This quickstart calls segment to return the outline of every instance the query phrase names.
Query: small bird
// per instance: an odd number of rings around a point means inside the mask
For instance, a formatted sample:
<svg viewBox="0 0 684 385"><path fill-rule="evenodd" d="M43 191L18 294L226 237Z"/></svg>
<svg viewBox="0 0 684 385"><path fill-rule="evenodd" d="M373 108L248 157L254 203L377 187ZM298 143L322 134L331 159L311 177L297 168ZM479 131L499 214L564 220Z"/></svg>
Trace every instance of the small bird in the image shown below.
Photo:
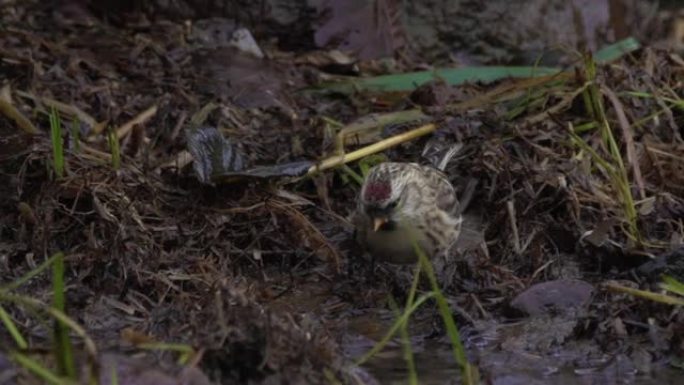
<svg viewBox="0 0 684 385"><path fill-rule="evenodd" d="M374 166L369 172L363 184L357 200L357 208L350 218L355 227L355 239L376 260L399 264L413 263L418 260L414 247L415 242L431 260L440 255L445 255L458 238L461 228L462 219L454 187L439 169L414 163L387 162ZM441 169L447 162L440 162Z"/></svg>

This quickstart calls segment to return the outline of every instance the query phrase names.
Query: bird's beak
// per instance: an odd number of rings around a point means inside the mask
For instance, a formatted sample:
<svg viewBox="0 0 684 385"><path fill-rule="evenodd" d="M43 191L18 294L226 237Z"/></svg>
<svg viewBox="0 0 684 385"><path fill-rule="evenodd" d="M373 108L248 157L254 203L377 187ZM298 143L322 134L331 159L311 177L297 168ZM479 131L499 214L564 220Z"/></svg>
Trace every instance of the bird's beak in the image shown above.
<svg viewBox="0 0 684 385"><path fill-rule="evenodd" d="M373 231L376 232L385 224L388 222L388 219L383 217L375 217L377 218L373 218Z"/></svg>

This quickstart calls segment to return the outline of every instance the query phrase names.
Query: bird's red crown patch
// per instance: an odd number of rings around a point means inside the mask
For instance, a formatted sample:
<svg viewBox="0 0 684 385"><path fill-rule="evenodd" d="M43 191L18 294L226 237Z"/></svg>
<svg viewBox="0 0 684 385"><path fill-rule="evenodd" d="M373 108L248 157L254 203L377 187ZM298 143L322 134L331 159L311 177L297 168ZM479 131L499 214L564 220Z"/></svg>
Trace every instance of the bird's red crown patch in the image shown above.
<svg viewBox="0 0 684 385"><path fill-rule="evenodd" d="M385 200L389 198L391 194L391 187L389 183L385 182L374 182L367 185L364 194L364 200L371 202L376 202Z"/></svg>

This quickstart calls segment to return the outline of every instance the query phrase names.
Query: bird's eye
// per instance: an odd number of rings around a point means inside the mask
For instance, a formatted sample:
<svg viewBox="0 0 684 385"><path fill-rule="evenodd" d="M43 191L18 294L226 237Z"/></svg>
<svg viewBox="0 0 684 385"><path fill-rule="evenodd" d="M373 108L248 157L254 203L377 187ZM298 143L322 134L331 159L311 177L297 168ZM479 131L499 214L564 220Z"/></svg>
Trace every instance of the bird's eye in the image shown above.
<svg viewBox="0 0 684 385"><path fill-rule="evenodd" d="M392 201L394 202L390 202L387 206L387 208L391 210L396 208L398 203L397 201Z"/></svg>

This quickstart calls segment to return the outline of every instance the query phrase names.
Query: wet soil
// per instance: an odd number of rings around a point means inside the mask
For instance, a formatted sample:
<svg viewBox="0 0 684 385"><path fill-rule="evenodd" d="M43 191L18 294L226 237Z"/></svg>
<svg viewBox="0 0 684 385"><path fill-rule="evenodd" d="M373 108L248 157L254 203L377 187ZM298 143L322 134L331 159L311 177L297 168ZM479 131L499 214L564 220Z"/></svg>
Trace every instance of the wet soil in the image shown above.
<svg viewBox="0 0 684 385"><path fill-rule="evenodd" d="M28 274L57 251L65 252L67 312L96 343L103 383L111 382L111 368L117 366L119 383L404 383L408 376L399 339L360 367L354 363L382 337L395 318L387 298L404 301L408 287L406 269L371 263L351 239L352 229L346 217L353 210L359 185L339 168L310 177L296 177L303 168L335 153L334 121L344 125L372 114L421 108L440 126L431 138L464 146L446 172L462 196L476 180L454 272L444 289L472 361L479 369L483 384L674 384L684 382L684 314L680 308L609 290L609 284L658 291L663 273L684 282L684 140L682 41L676 41L677 11L628 7L628 18L643 21L628 33L642 38L643 49L598 69L598 83L606 90L603 102L627 165L642 242L630 237L621 200L607 171L574 144L567 127L587 123L586 104L567 96L586 82L578 56L558 52L552 63L569 69L569 80L520 109L520 97L532 91L513 81L455 86L428 84L411 94L322 94L302 90L338 75L368 75L466 63L534 64L539 50L556 45L583 46L573 31L597 24L584 48L596 48L618 37L608 1L582 26L577 11L554 9L555 18L574 17L571 30L533 39L530 31L504 35L495 29L464 34L470 24L444 24L426 3L416 2L405 30L396 26L361 32L361 38L339 32L369 15L366 5L353 9L323 4L311 10L272 5L262 18L250 18L254 6L235 2L207 16L185 1L172 6L149 1L141 8L83 1L5 3L0 14L1 98L32 123L37 134L4 108L0 120L0 287ZM18 350L51 365L51 326L46 317L0 295L0 301L31 347L19 350L4 324L0 329L0 384L41 383L13 359ZM409 329L421 384L459 383L459 373L435 305L430 303L413 316ZM188 145L198 127L210 128L223 136L220 164L244 170L273 165L300 165L300 169L266 175L240 172L216 183L193 164ZM53 110L61 117L66 161L64 177L55 176L48 114ZM12 292L50 304L52 294L51 275L42 272ZM427 137L384 151L387 158L399 161L418 161ZM255 34L263 58L247 52L232 33L244 24ZM371 142L421 124L390 124L358 141ZM494 16L508 12L509 2L490 2L479 24L497 25ZM186 344L195 353L180 366L175 349L144 346L155 342ZM498 92L512 97L473 105L466 110L451 107ZM596 130L576 131L597 151L606 151ZM468 1L450 17L471 21L477 7ZM122 156L118 167L112 159L112 136L117 136ZM80 361L88 361L82 337L73 336ZM396 2L387 2L388 14L400 12ZM369 60L381 52L393 60Z"/></svg>

